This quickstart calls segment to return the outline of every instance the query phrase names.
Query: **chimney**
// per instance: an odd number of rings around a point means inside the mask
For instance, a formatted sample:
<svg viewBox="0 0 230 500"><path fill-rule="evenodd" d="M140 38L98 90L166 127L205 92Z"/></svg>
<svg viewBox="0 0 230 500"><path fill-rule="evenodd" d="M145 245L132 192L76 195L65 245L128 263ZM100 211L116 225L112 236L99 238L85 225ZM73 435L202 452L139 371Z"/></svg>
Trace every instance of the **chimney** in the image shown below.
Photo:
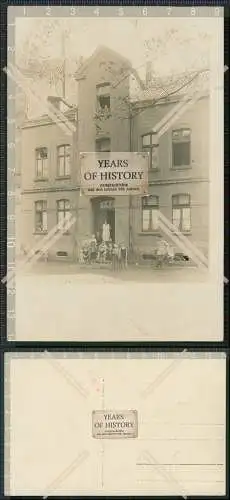
<svg viewBox="0 0 230 500"><path fill-rule="evenodd" d="M151 83L152 79L152 63L151 61L147 61L146 66L146 85L149 85Z"/></svg>
<svg viewBox="0 0 230 500"><path fill-rule="evenodd" d="M60 97L56 96L48 96L47 99L48 103L55 107L56 109L60 110L60 103L62 99Z"/></svg>

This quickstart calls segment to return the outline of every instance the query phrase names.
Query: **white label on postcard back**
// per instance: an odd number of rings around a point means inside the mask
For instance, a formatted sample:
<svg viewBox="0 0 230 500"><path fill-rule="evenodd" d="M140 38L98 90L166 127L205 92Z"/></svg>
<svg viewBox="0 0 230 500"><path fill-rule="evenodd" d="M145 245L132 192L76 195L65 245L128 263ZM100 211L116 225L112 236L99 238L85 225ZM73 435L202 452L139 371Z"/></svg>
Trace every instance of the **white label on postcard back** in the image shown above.
<svg viewBox="0 0 230 500"><path fill-rule="evenodd" d="M112 438L136 438L138 435L138 425L137 410L124 410L120 411L110 410L98 410L92 412L92 434L94 438L99 438L103 439Z"/></svg>

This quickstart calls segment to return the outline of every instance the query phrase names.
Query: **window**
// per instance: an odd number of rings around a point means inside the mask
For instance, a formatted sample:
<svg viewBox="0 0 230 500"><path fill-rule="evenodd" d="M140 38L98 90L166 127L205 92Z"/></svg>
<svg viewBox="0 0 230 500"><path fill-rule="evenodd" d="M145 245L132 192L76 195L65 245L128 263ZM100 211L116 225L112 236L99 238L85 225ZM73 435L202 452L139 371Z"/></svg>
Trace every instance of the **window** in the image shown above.
<svg viewBox="0 0 230 500"><path fill-rule="evenodd" d="M158 143L156 134L150 133L152 134L147 134L143 136L142 137L142 150L149 153L150 161L150 168L153 169L157 169L159 166L159 160L158 156L159 152L159 145Z"/></svg>
<svg viewBox="0 0 230 500"><path fill-rule="evenodd" d="M45 147L40 147L35 150L36 168L36 172L35 172L37 180L38 179L46 179L48 176L48 149Z"/></svg>
<svg viewBox="0 0 230 500"><path fill-rule="evenodd" d="M104 113L105 111L105 113L110 111L110 84L108 83L102 83L104 84L97 85L96 88L97 102L97 106L98 110Z"/></svg>
<svg viewBox="0 0 230 500"><path fill-rule="evenodd" d="M70 210L70 204L69 200L63 199L57 201L57 223L59 224L63 224L65 219L65 221L67 221L69 220L71 215ZM67 231L68 233L68 230Z"/></svg>
<svg viewBox="0 0 230 500"><path fill-rule="evenodd" d="M172 168L178 168L189 167L191 162L190 154L191 152L191 133L190 129L179 129L172 132Z"/></svg>
<svg viewBox="0 0 230 500"><path fill-rule="evenodd" d="M35 232L39 233L46 232L47 232L47 201L42 201L44 200L35 202Z"/></svg>
<svg viewBox="0 0 230 500"><path fill-rule="evenodd" d="M70 145L62 145L57 147L57 173L58 177L66 177L70 176Z"/></svg>
<svg viewBox="0 0 230 500"><path fill-rule="evenodd" d="M57 253L56 251L56 256L59 257L68 257L68 252L64 251L58 251Z"/></svg>
<svg viewBox="0 0 230 500"><path fill-rule="evenodd" d="M101 201L100 200L99 205L100 209L106 209L110 210L114 208L114 200L112 199L109 200Z"/></svg>
<svg viewBox="0 0 230 500"><path fill-rule="evenodd" d="M150 195L152 196L147 196L143 198L142 199L142 231L146 232L147 231L153 232L158 230L158 226L159 206L159 198L158 196L154 196Z"/></svg>
<svg viewBox="0 0 230 500"><path fill-rule="evenodd" d="M109 138L106 138L102 139L98 139L96 142L96 152L109 152L111 151L110 140Z"/></svg>
<svg viewBox="0 0 230 500"><path fill-rule="evenodd" d="M176 195L172 196L172 222L174 226L176 226L177 229L182 232L186 232L191 231L191 204L190 195L186 194L178 194L180 195Z"/></svg>

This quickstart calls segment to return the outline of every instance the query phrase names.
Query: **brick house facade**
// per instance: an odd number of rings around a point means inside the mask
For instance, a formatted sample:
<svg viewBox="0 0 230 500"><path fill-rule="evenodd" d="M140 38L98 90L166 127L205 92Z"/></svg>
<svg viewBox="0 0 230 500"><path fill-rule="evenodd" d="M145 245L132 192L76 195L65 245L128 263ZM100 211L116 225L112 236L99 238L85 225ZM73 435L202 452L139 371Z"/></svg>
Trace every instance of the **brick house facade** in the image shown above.
<svg viewBox="0 0 230 500"><path fill-rule="evenodd" d="M71 260L76 260L81 242L95 232L95 227L106 214L112 227L114 238L141 253L148 253L156 244L156 236L163 231L158 228L157 209L173 223L206 255L208 254L209 225L208 221L209 203L209 95L205 94L171 123L160 137L153 132L160 122L169 120L170 115L183 98L179 90L171 92L171 96L154 100L152 95L143 95L131 101L128 73L137 78L128 61L118 54L101 46L86 62L76 76L78 84L78 107L67 110L65 114L69 121L77 128L71 135L66 135L59 125L47 116L25 122L22 128L22 168L21 177L23 222L21 239L24 247L31 248L45 236L66 213L72 213L76 218L75 224L50 248L49 255L51 259L62 255ZM149 196L144 198L137 196L116 196L112 198L91 199L81 193L79 185L79 153L94 151L140 151L145 149L150 155L149 178Z"/></svg>

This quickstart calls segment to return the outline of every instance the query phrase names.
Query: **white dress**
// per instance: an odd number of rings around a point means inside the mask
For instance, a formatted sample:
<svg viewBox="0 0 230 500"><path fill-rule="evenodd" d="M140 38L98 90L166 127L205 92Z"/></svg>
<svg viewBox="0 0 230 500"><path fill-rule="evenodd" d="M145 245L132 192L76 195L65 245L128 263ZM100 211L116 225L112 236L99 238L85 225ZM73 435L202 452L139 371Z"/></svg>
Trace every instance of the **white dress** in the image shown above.
<svg viewBox="0 0 230 500"><path fill-rule="evenodd" d="M102 238L104 242L106 242L110 241L110 225L105 223L106 224L103 224L102 234Z"/></svg>

